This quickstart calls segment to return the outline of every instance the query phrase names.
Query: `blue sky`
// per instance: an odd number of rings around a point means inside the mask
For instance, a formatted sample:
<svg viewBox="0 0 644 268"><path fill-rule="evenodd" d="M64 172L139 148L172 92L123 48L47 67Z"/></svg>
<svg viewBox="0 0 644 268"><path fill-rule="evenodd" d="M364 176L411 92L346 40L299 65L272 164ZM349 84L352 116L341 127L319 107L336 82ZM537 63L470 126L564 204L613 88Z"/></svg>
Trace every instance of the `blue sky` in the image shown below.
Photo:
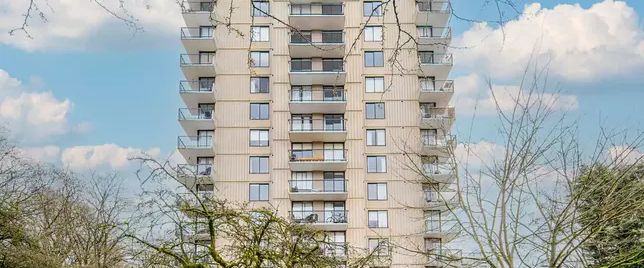
<svg viewBox="0 0 644 268"><path fill-rule="evenodd" d="M176 137L181 131L176 121L176 109L182 105L177 92L178 81L183 78L177 63L181 49L177 28L168 27L178 20L143 13L142 23L146 31L131 38L128 28L107 18L91 22L94 28L83 29L61 37L47 31L45 27L68 27L79 22L61 20L60 25L54 16L51 26L34 23L34 40L29 40L19 35L0 37L0 69L21 83L18 90L26 92L50 92L59 103L67 99L71 103L69 111L65 114L65 129L49 136L17 141L26 147L35 148L53 146L63 151L67 148L113 144L120 147L147 150L158 147L162 156L174 151ZM562 52L556 49L558 43L544 44L544 53L552 52L558 65L570 64L569 68L556 66L560 72L553 78L570 101L562 104L562 109L579 121L581 132L596 133L599 121L610 127L624 127L641 131L644 114L641 102L644 98L644 36L641 17L644 12L644 1L631 0L625 4L635 12L636 18L615 14L628 19L604 18L596 22L586 17L561 27L566 34L584 31L585 27L596 28L598 36L606 36L594 23L630 30L624 33L612 33L617 40L592 40L580 33L578 44L572 44ZM469 87L456 101L456 106L486 95L485 89L481 89L480 81L490 76L501 85L513 86L518 77L511 71L498 71L500 67L484 56L472 57L478 50L495 49L495 42L488 42L471 51L456 53L456 66L451 76L457 79L456 91L460 90L461 82ZM491 19L496 15L494 8L481 6L480 1L466 0L453 0L454 9L460 16L475 19ZM596 46L589 51L596 51L603 61L583 65L590 66L585 74L576 73L575 56L566 55L567 51L584 50L588 44ZM454 18L451 25L456 43L474 42L482 30L471 30L474 24ZM539 1L541 8L551 9L562 4L580 4L580 8L551 14L564 17L568 14L582 17L591 6L602 1ZM496 139L493 117L480 116L473 134L474 141ZM0 18L18 14L16 4L0 0ZM456 128L457 135L464 135L470 124L466 113L459 113ZM524 33L533 32L528 22L508 32L520 40ZM111 161L107 155L89 162L101 165L100 161ZM0 25L20 21L16 19L0 19ZM520 0L519 7L535 2ZM467 31L472 31L473 37L460 36ZM0 83L0 93L10 87ZM6 35L6 26L0 26L1 35ZM495 25L491 25L490 32L498 31ZM508 41L505 46L521 45ZM10 124L22 124L5 118ZM22 126L29 131L41 130ZM583 26L584 21L594 26ZM50 157L60 157L60 152ZM78 157L92 158L86 154ZM614 10L627 12L619 7ZM164 10L170 8L164 4Z"/></svg>

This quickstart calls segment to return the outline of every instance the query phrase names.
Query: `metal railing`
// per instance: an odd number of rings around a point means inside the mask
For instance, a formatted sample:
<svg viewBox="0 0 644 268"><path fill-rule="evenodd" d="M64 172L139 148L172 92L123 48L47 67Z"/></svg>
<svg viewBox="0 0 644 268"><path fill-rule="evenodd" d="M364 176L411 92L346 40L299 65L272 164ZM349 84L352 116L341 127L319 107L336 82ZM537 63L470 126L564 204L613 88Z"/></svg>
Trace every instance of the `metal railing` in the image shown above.
<svg viewBox="0 0 644 268"><path fill-rule="evenodd" d="M448 107L440 108L436 107L438 108L427 108L421 109L420 115L422 120L423 119L453 119L455 116L455 111L454 107Z"/></svg>
<svg viewBox="0 0 644 268"><path fill-rule="evenodd" d="M214 200L215 196L214 192L212 191L199 191L194 193L194 194L189 192L181 193L180 193L178 197L179 201L189 203L187 204L194 205L200 205L200 203L209 202L207 201Z"/></svg>
<svg viewBox="0 0 644 268"><path fill-rule="evenodd" d="M211 108L180 108L178 111L178 119L179 121L190 120L212 120L214 117L214 110Z"/></svg>
<svg viewBox="0 0 644 268"><path fill-rule="evenodd" d="M346 157L349 152L345 149L296 149L294 150L289 150L289 158L291 162L343 162L348 161Z"/></svg>
<svg viewBox="0 0 644 268"><path fill-rule="evenodd" d="M290 100L292 102L299 102L303 103L316 102L346 102L346 95L347 91L340 87L339 88L317 89L315 90L311 89L307 89L289 90Z"/></svg>
<svg viewBox="0 0 644 268"><path fill-rule="evenodd" d="M290 192L296 193L309 192L322 192L320 193L328 192L332 192L336 193L341 192L347 192L345 179L311 179L307 180L289 180L290 188Z"/></svg>
<svg viewBox="0 0 644 268"><path fill-rule="evenodd" d="M292 32L290 35L290 43L295 44L340 44L344 43L344 33L336 31L328 32L322 31L320 34L320 38L313 38L313 33L309 32Z"/></svg>
<svg viewBox="0 0 644 268"><path fill-rule="evenodd" d="M454 172L454 168L453 166L449 164L439 163L424 163L426 164L422 164L423 172L427 175L436 175L449 174L453 174Z"/></svg>
<svg viewBox="0 0 644 268"><path fill-rule="evenodd" d="M213 92L214 90L214 82L212 81L187 80L186 80L182 80L179 84L179 89L180 93L185 93L206 92Z"/></svg>
<svg viewBox="0 0 644 268"><path fill-rule="evenodd" d="M457 234L461 231L459 222L455 219L425 219L425 233L442 233Z"/></svg>
<svg viewBox="0 0 644 268"><path fill-rule="evenodd" d="M442 54L426 52L419 52L419 60L422 65L452 65L453 63L453 59L452 54Z"/></svg>
<svg viewBox="0 0 644 268"><path fill-rule="evenodd" d="M210 53L206 54L180 54L180 65L182 66L209 65L213 65L214 63L215 53Z"/></svg>
<svg viewBox="0 0 644 268"><path fill-rule="evenodd" d="M212 164L180 164L177 168L179 174L184 176L207 177L211 176L214 172L214 165Z"/></svg>
<svg viewBox="0 0 644 268"><path fill-rule="evenodd" d="M347 217L348 213L347 210L297 210L295 211L289 211L292 220L298 223L313 223L311 224L320 223L348 223Z"/></svg>
<svg viewBox="0 0 644 268"><path fill-rule="evenodd" d="M289 14L293 16L335 16L344 15L343 11L343 4L338 5L334 4L321 4L323 5L315 4L290 4L289 8L290 12Z"/></svg>
<svg viewBox="0 0 644 268"><path fill-rule="evenodd" d="M462 251L460 250L450 249L439 248L435 249L427 249L427 255L429 264L441 264L445 265L453 263L462 261Z"/></svg>
<svg viewBox="0 0 644 268"><path fill-rule="evenodd" d="M290 132L341 132L346 131L346 119L340 118L332 118L328 119L288 119Z"/></svg>
<svg viewBox="0 0 644 268"><path fill-rule="evenodd" d="M290 71L293 72L344 72L344 64L343 60L322 60L322 69L313 69L312 66L313 65L311 60L289 60L290 66Z"/></svg>
<svg viewBox="0 0 644 268"><path fill-rule="evenodd" d="M191 39L211 39L213 38L213 34L214 28L198 27L181 27L180 30L181 38L182 40Z"/></svg>
<svg viewBox="0 0 644 268"><path fill-rule="evenodd" d="M213 0L211 1L183 1L181 5L183 12L183 13L212 12L213 12L216 5L215 1Z"/></svg>
<svg viewBox="0 0 644 268"><path fill-rule="evenodd" d="M422 81L423 79L421 78L421 92L454 92L454 81L452 80L436 80Z"/></svg>
<svg viewBox="0 0 644 268"><path fill-rule="evenodd" d="M441 38L447 38L451 37L451 28L449 27L419 27L418 32L418 37L422 39ZM420 29L425 28L424 31Z"/></svg>
<svg viewBox="0 0 644 268"><path fill-rule="evenodd" d="M421 140L424 147L437 148L441 148L451 146L454 144L455 139L453 136L449 135L443 135L441 136L438 135L434 136L429 136L421 137Z"/></svg>
<svg viewBox="0 0 644 268"><path fill-rule="evenodd" d="M179 136L178 138L177 145L178 149L207 149L213 147L213 137L209 135L205 135L203 136Z"/></svg>
<svg viewBox="0 0 644 268"><path fill-rule="evenodd" d="M442 1L426 0L422 0L420 1L416 1L416 7L419 12L424 12L445 13L451 13L451 5L450 1Z"/></svg>

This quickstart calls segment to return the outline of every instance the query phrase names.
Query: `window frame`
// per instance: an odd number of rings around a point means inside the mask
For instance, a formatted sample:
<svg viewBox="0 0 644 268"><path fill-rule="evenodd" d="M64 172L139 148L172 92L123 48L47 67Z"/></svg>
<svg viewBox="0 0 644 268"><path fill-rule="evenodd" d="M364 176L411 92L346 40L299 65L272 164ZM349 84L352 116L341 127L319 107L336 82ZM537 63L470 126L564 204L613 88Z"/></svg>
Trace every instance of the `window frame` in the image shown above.
<svg viewBox="0 0 644 268"><path fill-rule="evenodd" d="M386 146L386 129L382 128L384 129L366 129L366 146ZM376 133L375 138L375 143L370 144L369 142L370 132L374 132ZM379 140L380 135L379 134L380 131L382 131L382 143L378 142Z"/></svg>
<svg viewBox="0 0 644 268"><path fill-rule="evenodd" d="M249 174L269 174L270 172L270 157L268 156L249 156ZM253 159L258 159L259 163L259 170L254 172L253 168ZM264 172L262 169L262 163L261 161L265 159L266 161L266 169Z"/></svg>
<svg viewBox="0 0 644 268"><path fill-rule="evenodd" d="M270 199L270 184L268 183L249 183L249 201L256 202L269 201ZM257 191L257 199L253 199L253 188L256 187ZM262 189L266 190L265 196L267 197L264 199L262 197Z"/></svg>
<svg viewBox="0 0 644 268"><path fill-rule="evenodd" d="M388 200L388 190L387 183L377 182L373 182L375 183L367 183L367 200L370 201L384 201ZM370 193L369 187L372 186L376 186L375 191L376 197L374 198L370 196L371 191ZM381 186L384 185L384 196L382 197L378 194L380 194L380 187L378 186Z"/></svg>
<svg viewBox="0 0 644 268"><path fill-rule="evenodd" d="M251 76L250 81L250 89L249 89L251 94L263 94L270 93L270 77L266 76ZM260 89L257 91L253 91L253 80L254 80L257 79L258 81L256 89ZM265 91L262 91L262 80L266 80L266 87Z"/></svg>
<svg viewBox="0 0 644 268"><path fill-rule="evenodd" d="M368 93L381 93L385 92L384 86L385 82L384 80L384 76L368 76L370 77L365 77L365 92ZM373 89L371 92L369 89L369 83L373 84ZM382 87L381 88L375 87L378 85L382 85ZM378 83L381 82L381 84Z"/></svg>
<svg viewBox="0 0 644 268"><path fill-rule="evenodd" d="M363 4L363 17L381 17L383 16L382 7L382 1L364 1ZM370 4L370 11L366 13L365 12L368 4L369 6ZM373 7L377 7L377 9L375 8ZM374 11L378 10L377 11L377 12Z"/></svg>
<svg viewBox="0 0 644 268"><path fill-rule="evenodd" d="M271 14L270 11L270 2L267 0L252 0L250 4L250 7L251 17L267 17ZM262 10L263 7L267 7L267 10ZM263 13L255 10L261 10L265 12ZM257 4L259 3L260 5Z"/></svg>
<svg viewBox="0 0 644 268"><path fill-rule="evenodd" d="M364 32L364 36L363 40L366 42L379 42L383 41L383 27L381 26L365 26ZM379 29L379 35L377 39L376 37L374 29Z"/></svg>
<svg viewBox="0 0 644 268"><path fill-rule="evenodd" d="M364 56L363 58L364 62L364 67L384 67L384 52L382 51L364 51ZM376 55L380 55L380 60L379 62L376 56Z"/></svg>
<svg viewBox="0 0 644 268"><path fill-rule="evenodd" d="M365 115L366 119L374 120L385 119L386 117L385 106L385 102L366 102L365 105ZM376 108L382 106L382 117L378 117L378 113ZM369 105L373 105L373 116L370 116L369 109Z"/></svg>
<svg viewBox="0 0 644 268"><path fill-rule="evenodd" d="M386 155L368 155L367 158L367 173L387 173L387 159ZM376 160L376 165L375 169L372 170L369 165L369 159L371 158L375 158ZM384 168L380 169L379 167L380 167L379 163L380 163L379 159L382 159L380 158L384 159L384 165L381 166Z"/></svg>
<svg viewBox="0 0 644 268"><path fill-rule="evenodd" d="M367 216L368 215L367 223L368 228L389 228L388 221L388 210L368 210ZM378 223L378 226L374 226L370 225L370 221L369 220L370 216L372 213L376 213L376 219ZM380 217L380 213L383 213L384 211L384 225L381 224Z"/></svg>
<svg viewBox="0 0 644 268"><path fill-rule="evenodd" d="M266 68L270 67L270 52L268 51L250 51L251 65L252 68ZM262 65L262 61L264 54L266 57L266 65ZM255 61L254 56L254 55L259 55L258 62Z"/></svg>
<svg viewBox="0 0 644 268"><path fill-rule="evenodd" d="M258 26L251 26L250 31L251 32L250 36L251 42L269 42L270 40L270 26L260 25ZM257 32L253 31L259 28L259 32L258 32L260 40L255 40L256 33ZM266 36L265 41L263 37L264 37L264 31L262 30L266 30L265 34Z"/></svg>
<svg viewBox="0 0 644 268"><path fill-rule="evenodd" d="M252 147L269 147L270 145L270 130L268 129L250 129L249 132L249 146ZM258 139L259 144L253 144L253 132L259 132L259 141ZM262 143L262 133L266 133L266 137L265 144Z"/></svg>
<svg viewBox="0 0 644 268"><path fill-rule="evenodd" d="M249 108L249 120L269 120L270 118L270 103L262 102L259 102L255 103L250 103ZM261 115L257 118L254 118L253 115L253 105L259 105L259 115ZM261 107L264 107L264 105L267 107L266 112L266 116L265 118L261 116L263 114L262 111Z"/></svg>

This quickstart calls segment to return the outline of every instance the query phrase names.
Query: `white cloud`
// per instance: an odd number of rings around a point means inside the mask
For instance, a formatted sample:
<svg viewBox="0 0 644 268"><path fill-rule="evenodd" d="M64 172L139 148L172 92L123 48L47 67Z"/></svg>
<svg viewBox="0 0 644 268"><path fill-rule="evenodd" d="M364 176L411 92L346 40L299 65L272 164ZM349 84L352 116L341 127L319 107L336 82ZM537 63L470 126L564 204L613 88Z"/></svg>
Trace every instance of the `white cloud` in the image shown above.
<svg viewBox="0 0 644 268"><path fill-rule="evenodd" d="M54 145L46 145L48 146L36 147L23 147L18 149L22 156L35 161L42 162L54 163L58 163L60 155L60 151L61 151L59 147Z"/></svg>
<svg viewBox="0 0 644 268"><path fill-rule="evenodd" d="M506 24L503 30L491 27L484 23L476 25L454 40L457 46L467 46L472 48L455 51L455 57L459 66L475 71L484 70L502 78L515 78L521 75L524 67L532 55L543 62L550 61L550 74L566 80L575 81L582 81L635 73L644 69L644 31L641 27L638 14L623 1L606 0L585 9L578 5L560 4L551 9L542 8L538 3L527 5L521 17Z"/></svg>
<svg viewBox="0 0 644 268"><path fill-rule="evenodd" d="M623 164L627 165L644 162L644 153L636 148L631 147L627 146L614 146L608 150L608 154L613 161L618 164Z"/></svg>
<svg viewBox="0 0 644 268"><path fill-rule="evenodd" d="M491 116L496 115L497 107L505 112L510 111L513 109L517 100L521 100L521 104L526 102L527 93L518 86L514 85L504 85L492 84L491 89L487 82L478 74L473 73L468 75L459 77L455 79L455 84L459 86L452 101L458 105L457 112L462 115L470 116L474 114L478 116ZM546 93L540 92L532 97L538 97L539 101L549 106L555 111L568 111L575 110L579 107L577 96L558 93Z"/></svg>
<svg viewBox="0 0 644 268"><path fill-rule="evenodd" d="M484 165L492 165L494 161L501 159L504 155L504 146L493 142L483 141L475 143L462 143L458 144L455 150L455 157L458 162L460 168L468 168L470 171L482 169Z"/></svg>
<svg viewBox="0 0 644 268"><path fill-rule="evenodd" d="M131 163L128 159L133 157L146 155L152 157L158 157L160 150L159 148L154 148L147 150L129 147L125 148L114 144L102 144L104 145L78 146L67 148L62 151L61 158L63 165L73 170L80 171L102 168L119 169L126 169Z"/></svg>
<svg viewBox="0 0 644 268"><path fill-rule="evenodd" d="M132 38L133 30L100 7L95 1L63 0L36 0L39 10L35 10L28 26L28 30L33 39L27 37L23 32L17 31L13 37L8 34L10 30L21 26L24 14L28 7L29 1L0 1L0 43L11 45L28 51L41 50L68 50L72 49L83 50L110 47L128 47L140 43L142 47L163 44L160 39L169 40L176 37L178 29L182 24L179 6L176 1L168 0L126 0L122 2L128 13L119 8L120 0L99 1L119 16L126 18L130 15L137 20L137 24L143 28L144 32L139 32ZM47 22L42 21L36 13L41 10L46 16Z"/></svg>
<svg viewBox="0 0 644 268"><path fill-rule="evenodd" d="M62 135L68 132L70 128L68 121L68 116L73 106L71 101L67 99L62 100L57 98L50 92L31 92L17 79L13 78L5 71L0 68L0 124L10 130L10 137L26 143L41 142L46 141L53 137Z"/></svg>

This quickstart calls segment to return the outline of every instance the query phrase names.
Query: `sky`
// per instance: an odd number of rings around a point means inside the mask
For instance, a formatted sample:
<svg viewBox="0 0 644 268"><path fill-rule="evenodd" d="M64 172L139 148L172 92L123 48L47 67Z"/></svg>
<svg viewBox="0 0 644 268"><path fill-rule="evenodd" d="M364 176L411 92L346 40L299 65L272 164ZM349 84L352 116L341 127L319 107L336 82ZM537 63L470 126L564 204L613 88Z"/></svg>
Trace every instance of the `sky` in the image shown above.
<svg viewBox="0 0 644 268"><path fill-rule="evenodd" d="M126 170L132 166L127 157L143 152L153 156L166 157L174 152L177 138L182 132L176 120L177 108L182 106L178 93L178 82L182 77L178 64L178 55L182 50L178 34L182 21L174 0L134 0L126 2L130 13L144 29L136 33L88 1L49 0L49 6L40 8L48 16L45 24L37 18L32 20L29 28L31 39L19 32L9 36L8 31L20 25L26 6L25 1L0 0L0 123L10 130L8 134L27 156L37 160L60 164L75 170L99 169L104 168ZM477 0L452 0L454 11L461 18L451 18L455 64L451 76L456 85L454 103L457 108L457 119L454 132L459 140L486 149L490 143L499 142L494 119L494 107L486 82L489 78L502 108L506 108L512 95L519 91L518 83L522 71L530 56L549 61L552 90L545 96L552 100L555 108L579 123L580 132L587 139L598 132L600 126L641 131L644 120L644 109L641 105L644 95L644 30L642 20L644 1L637 0L621 1L537 1L517 0L519 13L504 9L505 26L475 22L498 20L496 9ZM471 128L473 107L477 107L475 125Z"/></svg>

